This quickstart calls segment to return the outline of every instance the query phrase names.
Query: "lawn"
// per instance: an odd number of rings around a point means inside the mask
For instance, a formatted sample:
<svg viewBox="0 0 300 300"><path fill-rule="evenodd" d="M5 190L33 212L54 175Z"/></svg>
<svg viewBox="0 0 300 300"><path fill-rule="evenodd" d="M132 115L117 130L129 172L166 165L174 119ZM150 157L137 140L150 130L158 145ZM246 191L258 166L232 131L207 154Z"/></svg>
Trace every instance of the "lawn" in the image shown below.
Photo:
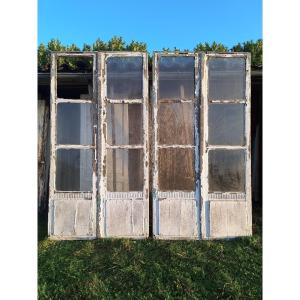
<svg viewBox="0 0 300 300"><path fill-rule="evenodd" d="M149 239L145 240L111 239L105 239L89 241L51 241L47 239L47 221L45 217L39 217L38 266L38 291L39 299L182 299L262 299L262 247L261 224L261 210L257 208L254 212L254 233L252 237L223 241L165 241Z"/></svg>

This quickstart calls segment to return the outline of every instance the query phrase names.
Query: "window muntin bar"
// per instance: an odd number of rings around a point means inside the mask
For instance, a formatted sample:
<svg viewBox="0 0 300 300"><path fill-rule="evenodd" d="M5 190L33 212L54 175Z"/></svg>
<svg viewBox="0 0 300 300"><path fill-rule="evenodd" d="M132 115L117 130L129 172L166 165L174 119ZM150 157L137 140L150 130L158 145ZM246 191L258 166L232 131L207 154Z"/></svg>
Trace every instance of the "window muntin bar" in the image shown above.
<svg viewBox="0 0 300 300"><path fill-rule="evenodd" d="M195 105L199 104L194 102L195 94L195 57L192 55L179 55L161 54L157 56L157 104L156 116L157 128L156 136L157 138L155 147L156 147L158 178L157 177L158 190L163 191L191 191L195 190L195 138L194 134L195 126Z"/></svg>
<svg viewBox="0 0 300 300"><path fill-rule="evenodd" d="M65 192L94 192L93 181L96 175L93 169L93 165L95 162L96 117L95 110L95 102L96 96L95 91L96 57L96 53L54 53L52 59L52 66L51 73L52 77L51 88L52 114L52 127L51 138L53 158L51 163L54 170L50 185L50 194ZM74 81L68 83L64 82L64 88L60 87L60 83L65 80L65 74L73 73L75 82L78 77L78 72L87 72L85 77L86 81L83 86L74 84ZM67 60L69 64L66 69ZM74 175L70 174L74 171ZM82 88L86 89L83 92Z"/></svg>
<svg viewBox="0 0 300 300"><path fill-rule="evenodd" d="M104 66L104 80L102 83L102 127L106 134L102 136L102 154L101 159L105 164L106 170L101 183L100 192L103 198L108 199L119 197L127 197L125 194L132 192L137 193L143 192L143 201L147 201L148 189L148 148L147 144L148 128L148 82L146 78L148 62L146 53L140 52L108 52L103 55L102 61ZM121 172L117 172L116 165L120 166ZM99 168L102 175L103 173L103 168ZM128 174L126 179L124 174ZM116 117L116 112L119 117Z"/></svg>

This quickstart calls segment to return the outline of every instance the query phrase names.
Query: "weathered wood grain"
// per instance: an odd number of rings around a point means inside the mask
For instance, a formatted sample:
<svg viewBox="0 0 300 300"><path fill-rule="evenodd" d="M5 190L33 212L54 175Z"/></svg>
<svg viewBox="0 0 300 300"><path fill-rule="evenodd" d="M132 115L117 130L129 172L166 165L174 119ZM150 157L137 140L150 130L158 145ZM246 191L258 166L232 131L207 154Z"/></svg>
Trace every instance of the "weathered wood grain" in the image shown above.
<svg viewBox="0 0 300 300"><path fill-rule="evenodd" d="M49 150L50 144L49 146L50 132L50 111L49 102L45 100L39 99L38 102L38 210L41 212L45 211L48 205L49 177L49 167L50 163L49 158Z"/></svg>

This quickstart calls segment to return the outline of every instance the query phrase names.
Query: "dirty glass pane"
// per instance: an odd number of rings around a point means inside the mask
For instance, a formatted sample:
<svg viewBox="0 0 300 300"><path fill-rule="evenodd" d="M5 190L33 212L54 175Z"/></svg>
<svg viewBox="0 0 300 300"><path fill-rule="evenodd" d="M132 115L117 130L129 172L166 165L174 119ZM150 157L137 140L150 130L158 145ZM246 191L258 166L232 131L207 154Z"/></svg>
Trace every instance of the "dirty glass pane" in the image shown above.
<svg viewBox="0 0 300 300"><path fill-rule="evenodd" d="M209 192L245 192L245 150L225 150L217 149L215 150L210 150L208 155L209 167Z"/></svg>
<svg viewBox="0 0 300 300"><path fill-rule="evenodd" d="M92 134L93 130L93 122L92 118L93 114L93 105L91 104L64 103L59 103L57 106L57 144L72 144L91 145L93 142Z"/></svg>
<svg viewBox="0 0 300 300"><path fill-rule="evenodd" d="M92 191L93 155L93 150L89 149L58 149L56 154L56 190L61 191Z"/></svg>
<svg viewBox="0 0 300 300"><path fill-rule="evenodd" d="M109 57L107 60L107 97L110 99L143 99L143 57Z"/></svg>
<svg viewBox="0 0 300 300"><path fill-rule="evenodd" d="M114 192L141 191L143 190L143 181L144 177L143 172L143 149L107 149L107 190Z"/></svg>
<svg viewBox="0 0 300 300"><path fill-rule="evenodd" d="M245 99L245 70L246 62L244 58L223 58L217 57L215 58L209 58L208 63L209 90L209 100L214 100Z"/></svg>
<svg viewBox="0 0 300 300"><path fill-rule="evenodd" d="M113 145L126 145L143 144L143 108L141 104L113 104L109 103L107 106L107 140L108 144Z"/></svg>
<svg viewBox="0 0 300 300"><path fill-rule="evenodd" d="M245 115L244 108L244 104L210 104L209 107L208 126L209 124L209 138L208 140L210 145L244 145Z"/></svg>
<svg viewBox="0 0 300 300"><path fill-rule="evenodd" d="M91 57L61 57L57 59L57 98L74 99L93 99L93 78L92 74L93 58ZM86 73L80 75L77 73Z"/></svg>
<svg viewBox="0 0 300 300"><path fill-rule="evenodd" d="M159 103L158 116L158 124L159 140L159 144L169 144L167 145L176 144L182 145L187 144L194 144L194 103Z"/></svg>
<svg viewBox="0 0 300 300"><path fill-rule="evenodd" d="M178 190L193 191L195 188L194 161L194 149L188 149L165 148L159 149L158 160L158 172L159 190L164 191Z"/></svg>
<svg viewBox="0 0 300 300"><path fill-rule="evenodd" d="M158 64L159 75L158 94L158 99L183 99L185 100L194 99L194 57L188 57L180 56L176 57L171 56L165 57L160 57Z"/></svg>

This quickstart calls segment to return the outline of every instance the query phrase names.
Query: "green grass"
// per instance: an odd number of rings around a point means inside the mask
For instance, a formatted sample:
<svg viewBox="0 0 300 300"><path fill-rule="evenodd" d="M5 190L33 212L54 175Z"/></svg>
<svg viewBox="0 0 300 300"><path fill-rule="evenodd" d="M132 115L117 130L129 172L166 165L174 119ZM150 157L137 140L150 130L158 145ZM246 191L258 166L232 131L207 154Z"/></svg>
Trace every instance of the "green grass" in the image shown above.
<svg viewBox="0 0 300 300"><path fill-rule="evenodd" d="M254 214L254 233L253 237L222 241L165 241L151 240L106 239L90 241L51 241L47 239L47 222L45 218L39 218L38 267L38 291L39 299L182 299L262 299L262 248L261 225L261 210Z"/></svg>

